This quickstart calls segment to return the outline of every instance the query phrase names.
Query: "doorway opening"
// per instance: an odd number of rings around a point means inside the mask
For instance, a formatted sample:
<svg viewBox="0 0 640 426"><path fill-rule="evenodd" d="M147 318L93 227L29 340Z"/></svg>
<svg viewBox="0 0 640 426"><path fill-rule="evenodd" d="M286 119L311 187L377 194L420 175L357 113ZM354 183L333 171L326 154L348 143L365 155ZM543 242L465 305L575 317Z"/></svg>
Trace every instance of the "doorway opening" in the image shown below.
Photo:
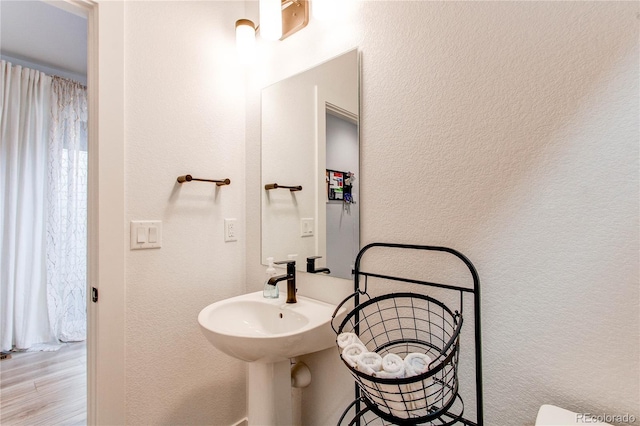
<svg viewBox="0 0 640 426"><path fill-rule="evenodd" d="M359 232L359 186L357 182L359 175L359 140L358 117L334 105L327 103L326 116L326 161L327 189L326 212L326 264L330 271L331 276L347 279L351 279L354 265L346 259L355 259L358 253L360 237Z"/></svg>
<svg viewBox="0 0 640 426"><path fill-rule="evenodd" d="M15 351L2 360L2 425L20 422L49 424L60 423L85 424L87 420L87 348L86 343L87 321L87 170L88 164L87 103L83 117L75 111L74 124L64 123L60 127L80 137L73 143L63 135L53 136L54 131L45 136L49 139L60 136L55 149L47 147L47 176L44 225L45 229L46 248L31 260L34 264L44 264L46 279L46 296L40 295L36 300L45 302L46 314L40 313L37 318L25 317L24 322L30 326L40 318L46 318L51 329L51 339L41 343L32 337L14 346ZM74 90L87 85L87 18L40 1L27 2L5 1L2 5L1 59L13 66L34 71L64 85L63 91ZM50 121L65 120L70 110L61 108L60 115L52 114ZM25 247L26 241L19 240L8 250L14 254ZM25 215L29 207L20 206L16 208L17 216ZM56 97L52 104L62 104L61 97ZM33 292L22 290L15 292L19 295ZM69 96L78 100L78 91ZM53 193L51 182L58 189ZM55 105L50 105L50 110L55 111Z"/></svg>

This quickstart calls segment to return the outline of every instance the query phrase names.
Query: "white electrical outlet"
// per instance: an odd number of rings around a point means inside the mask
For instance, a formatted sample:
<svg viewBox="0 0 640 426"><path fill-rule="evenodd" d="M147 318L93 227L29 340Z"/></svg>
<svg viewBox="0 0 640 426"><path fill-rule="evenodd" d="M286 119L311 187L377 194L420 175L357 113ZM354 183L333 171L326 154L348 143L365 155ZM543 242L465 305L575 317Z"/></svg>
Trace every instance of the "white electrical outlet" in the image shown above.
<svg viewBox="0 0 640 426"><path fill-rule="evenodd" d="M237 219L233 218L224 220L224 232L225 242L237 241Z"/></svg>

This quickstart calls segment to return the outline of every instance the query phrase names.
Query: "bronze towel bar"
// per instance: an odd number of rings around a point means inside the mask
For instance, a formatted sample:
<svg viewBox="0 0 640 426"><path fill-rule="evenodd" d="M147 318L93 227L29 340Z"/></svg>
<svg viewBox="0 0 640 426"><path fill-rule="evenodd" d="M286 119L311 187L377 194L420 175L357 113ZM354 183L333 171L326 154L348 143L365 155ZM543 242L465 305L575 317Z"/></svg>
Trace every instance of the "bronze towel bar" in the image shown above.
<svg viewBox="0 0 640 426"><path fill-rule="evenodd" d="M193 178L192 176L187 174L187 175L180 176L177 178L177 182L180 183L188 182L192 181L196 181L211 182L216 183L217 186L229 185L230 183L230 179L217 180L205 179Z"/></svg>
<svg viewBox="0 0 640 426"><path fill-rule="evenodd" d="M265 190L277 189L278 188L288 189L292 192L296 191L300 191L302 190L302 186L288 186L280 185L276 183L271 183L273 184L266 184L265 186Z"/></svg>

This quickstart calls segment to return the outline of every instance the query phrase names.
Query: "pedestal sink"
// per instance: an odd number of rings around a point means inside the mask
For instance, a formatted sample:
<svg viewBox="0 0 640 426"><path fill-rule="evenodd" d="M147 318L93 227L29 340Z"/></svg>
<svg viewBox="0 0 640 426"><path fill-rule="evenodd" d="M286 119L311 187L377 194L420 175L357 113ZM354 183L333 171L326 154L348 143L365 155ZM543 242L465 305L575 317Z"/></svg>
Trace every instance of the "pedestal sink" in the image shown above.
<svg viewBox="0 0 640 426"><path fill-rule="evenodd" d="M291 424L291 395L290 358L330 348L335 344L335 334L329 325L336 306L324 302L302 296L297 297L298 302L294 304L286 304L284 295L277 299L265 299L260 291L216 302L204 308L198 315L198 322L203 333L212 345L226 354L249 363L248 398L248 413L249 425L284 425ZM338 315L343 316L347 309L342 307Z"/></svg>

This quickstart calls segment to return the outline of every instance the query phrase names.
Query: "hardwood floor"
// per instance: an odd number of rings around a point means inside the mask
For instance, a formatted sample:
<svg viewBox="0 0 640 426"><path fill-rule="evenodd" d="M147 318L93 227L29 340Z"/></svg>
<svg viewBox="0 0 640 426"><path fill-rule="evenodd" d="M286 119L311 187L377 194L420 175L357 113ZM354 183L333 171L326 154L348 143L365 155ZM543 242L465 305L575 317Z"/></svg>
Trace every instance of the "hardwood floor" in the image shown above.
<svg viewBox="0 0 640 426"><path fill-rule="evenodd" d="M0 361L0 425L86 425L86 342L65 344L58 352L11 352L12 358Z"/></svg>

